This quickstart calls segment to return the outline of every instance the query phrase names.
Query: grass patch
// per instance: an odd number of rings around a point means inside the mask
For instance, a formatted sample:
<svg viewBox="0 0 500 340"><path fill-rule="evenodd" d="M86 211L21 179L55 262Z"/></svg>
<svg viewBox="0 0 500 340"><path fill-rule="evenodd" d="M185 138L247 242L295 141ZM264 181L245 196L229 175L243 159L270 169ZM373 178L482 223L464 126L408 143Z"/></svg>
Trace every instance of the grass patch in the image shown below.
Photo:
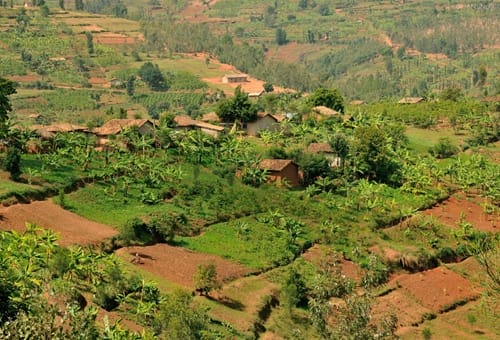
<svg viewBox="0 0 500 340"><path fill-rule="evenodd" d="M66 195L66 202L71 211L91 220L115 227L119 227L129 220L135 217L140 217L155 212L165 211L165 205L147 205L139 201L132 198L125 201L122 197L118 199L106 193L104 185L93 184L80 189L70 194Z"/></svg>
<svg viewBox="0 0 500 340"><path fill-rule="evenodd" d="M452 129L442 129L436 130L424 129L412 127L408 127L406 130L406 134L409 140L409 147L414 150L420 153L427 153L430 147L431 147L438 143L439 139L444 137L449 138L453 145L459 147L463 142L463 136L458 136L454 133Z"/></svg>

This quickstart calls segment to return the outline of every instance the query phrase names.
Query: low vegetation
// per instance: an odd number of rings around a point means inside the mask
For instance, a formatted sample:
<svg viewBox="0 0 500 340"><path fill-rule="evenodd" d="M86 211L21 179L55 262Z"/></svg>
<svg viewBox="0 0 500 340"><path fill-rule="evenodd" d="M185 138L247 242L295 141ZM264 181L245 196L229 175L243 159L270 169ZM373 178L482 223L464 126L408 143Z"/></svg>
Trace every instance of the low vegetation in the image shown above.
<svg viewBox="0 0 500 340"><path fill-rule="evenodd" d="M490 12L444 0L419 6L409 1L397 8L387 2L325 1L261 2L222 0L215 3L186 1L97 1L75 2L35 1L25 8L16 3L2 11L0 39L0 201L3 206L50 198L64 209L119 230L117 235L92 246L59 246L56 234L27 223L25 232L0 231L0 338L19 336L75 338L165 339L259 338L265 334L285 338L365 339L421 336L428 338L441 333L438 322L478 297L485 309L498 299L498 206L500 201L498 101L487 96L499 94L494 51L486 45L486 34L495 42L495 23L481 31L484 22L494 22ZM482 292L431 307L414 297L419 313L410 322L378 308L383 300L406 294L396 277L458 264L475 259ZM199 263L191 285L170 282L158 275L158 286L134 273L148 271L144 261L156 261L139 252L113 255L117 248L154 246L158 242L238 263L247 277L219 278L216 263ZM265 92L253 99L243 84L222 84L221 76L235 70L221 61L262 79ZM139 127L125 128L111 136L95 135L93 129L114 118L149 118L150 133ZM450 219L444 206L439 216L426 210L459 195L482 211L470 217L472 208ZM221 120L217 135L206 134L207 122L186 129L177 120L181 114L198 120L211 111ZM264 165L263 159L283 160L297 170L291 179ZM61 122L83 125L84 132L48 132L49 124ZM250 138L243 130L262 117L275 123ZM396 96L424 97L416 104L397 104ZM295 48L306 51L296 60L281 60L280 54L294 55ZM493 323L479 322L486 335L496 332ZM470 325L480 313L478 307L470 307ZM0 227L10 211L0 207ZM468 28L462 37L453 33L462 25ZM413 22L402 20L411 11ZM402 333L407 328L419 334ZM361 98L369 103L350 102Z"/></svg>

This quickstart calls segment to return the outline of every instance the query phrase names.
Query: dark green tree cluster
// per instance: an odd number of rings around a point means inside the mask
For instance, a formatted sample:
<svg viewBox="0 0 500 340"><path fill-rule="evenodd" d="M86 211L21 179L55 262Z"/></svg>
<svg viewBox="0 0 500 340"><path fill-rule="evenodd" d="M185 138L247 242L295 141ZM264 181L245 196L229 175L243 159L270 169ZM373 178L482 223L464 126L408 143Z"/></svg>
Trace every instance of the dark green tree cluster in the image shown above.
<svg viewBox="0 0 500 340"><path fill-rule="evenodd" d="M151 90L156 91L165 91L169 89L169 85L166 78L161 71L158 65L151 62L145 62L141 67L138 72L139 77L149 86Z"/></svg>
<svg viewBox="0 0 500 340"><path fill-rule="evenodd" d="M244 123L254 121L257 117L257 108L249 99L248 94L243 92L239 85L235 90L234 96L220 101L216 110L217 115L225 122L233 122L238 121Z"/></svg>
<svg viewBox="0 0 500 340"><path fill-rule="evenodd" d="M288 42L287 37L286 31L282 28L278 28L276 31L276 37L275 39L277 44L280 45L284 45Z"/></svg>
<svg viewBox="0 0 500 340"><path fill-rule="evenodd" d="M340 93L337 89L317 88L308 98L308 103L312 106L325 106L341 113L345 112L344 111L344 99Z"/></svg>
<svg viewBox="0 0 500 340"><path fill-rule="evenodd" d="M117 17L126 17L128 13L128 10L125 4L120 0L87 0L84 5L85 10L91 13L95 13L108 14L113 15Z"/></svg>

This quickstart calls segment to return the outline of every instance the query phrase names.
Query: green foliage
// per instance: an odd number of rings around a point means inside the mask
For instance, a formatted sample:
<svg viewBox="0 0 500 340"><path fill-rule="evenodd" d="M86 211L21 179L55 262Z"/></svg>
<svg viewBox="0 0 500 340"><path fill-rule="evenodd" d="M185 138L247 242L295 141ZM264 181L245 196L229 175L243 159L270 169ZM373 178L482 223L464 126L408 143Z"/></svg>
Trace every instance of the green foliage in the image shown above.
<svg viewBox="0 0 500 340"><path fill-rule="evenodd" d="M141 67L138 72L138 76L139 75L143 81L147 83L151 90L156 91L164 91L168 90L170 86L159 68L159 66L150 62L145 62Z"/></svg>
<svg viewBox="0 0 500 340"><path fill-rule="evenodd" d="M454 155L459 151L457 147L452 143L450 139L446 137L443 137L439 139L438 143L429 149L429 153L435 157L440 159L447 158L448 158Z"/></svg>
<svg viewBox="0 0 500 340"><path fill-rule="evenodd" d="M363 126L357 128L354 132L354 140L350 148L351 155L353 162L353 167L354 175L374 180L383 183L392 184L396 184L400 183L400 172L401 164L394 156L394 152L393 148L388 142L388 137L383 128L372 126Z"/></svg>
<svg viewBox="0 0 500 340"><path fill-rule="evenodd" d="M279 27L276 31L276 43L279 45L284 45L288 42L286 32L284 29L280 28Z"/></svg>
<svg viewBox="0 0 500 340"><path fill-rule="evenodd" d="M5 158L2 163L4 169L10 173L10 177L15 181L18 181L22 173L21 168L21 151L16 147L9 147L6 154Z"/></svg>
<svg viewBox="0 0 500 340"><path fill-rule="evenodd" d="M325 106L332 109L342 113L344 112L344 99L340 93L337 89L317 88L308 98L308 103L312 106Z"/></svg>
<svg viewBox="0 0 500 340"><path fill-rule="evenodd" d="M247 94L243 92L239 85L235 90L234 96L230 98L220 101L217 107L216 112L223 122L231 122L238 121L242 123L254 121L257 117L257 109L253 103L251 103Z"/></svg>
<svg viewBox="0 0 500 340"><path fill-rule="evenodd" d="M209 319L205 311L198 308L194 305L192 295L183 291L176 291L166 296L165 300L161 304L153 325L153 328L156 336L168 339L179 339L194 340L202 338L203 334L206 334L209 329Z"/></svg>
<svg viewBox="0 0 500 340"><path fill-rule="evenodd" d="M286 306L289 309L293 307L306 305L307 297L307 289L303 278L296 268L292 264L289 268L285 282L283 284L281 291L284 296L283 299Z"/></svg>
<svg viewBox="0 0 500 340"><path fill-rule="evenodd" d="M463 98L463 94L461 89L457 87L450 87L443 90L440 95L441 99L446 100L452 101L456 102Z"/></svg>
<svg viewBox="0 0 500 340"><path fill-rule="evenodd" d="M86 9L85 10L91 13L95 13L108 14L113 15L117 17L127 17L128 10L124 3L120 0L88 0L80 5L76 5L78 10ZM82 7L80 9L78 7Z"/></svg>
<svg viewBox="0 0 500 340"><path fill-rule="evenodd" d="M93 37L92 33L88 31L85 32L85 33L87 44L87 50L89 55L93 55L94 54L94 50Z"/></svg>
<svg viewBox="0 0 500 340"><path fill-rule="evenodd" d="M303 174L302 181L305 186L312 184L317 178L323 177L327 177L330 173L330 166L328 161L325 157L320 154L316 154L304 153L297 161Z"/></svg>
<svg viewBox="0 0 500 340"><path fill-rule="evenodd" d="M4 124L8 117L8 114L12 109L8 96L12 95L12 94L16 93L15 84L11 81L0 77L0 124Z"/></svg>
<svg viewBox="0 0 500 340"><path fill-rule="evenodd" d="M362 286L367 289L375 287L385 283L388 279L390 273L388 269L382 261L376 255L371 255L368 260L368 264L364 275L361 281Z"/></svg>
<svg viewBox="0 0 500 340"><path fill-rule="evenodd" d="M200 292L201 295L209 295L210 292L215 289L219 289L221 285L220 284L217 279L217 272L215 263L205 264L201 264L197 266L197 270L194 276L195 288L196 291Z"/></svg>

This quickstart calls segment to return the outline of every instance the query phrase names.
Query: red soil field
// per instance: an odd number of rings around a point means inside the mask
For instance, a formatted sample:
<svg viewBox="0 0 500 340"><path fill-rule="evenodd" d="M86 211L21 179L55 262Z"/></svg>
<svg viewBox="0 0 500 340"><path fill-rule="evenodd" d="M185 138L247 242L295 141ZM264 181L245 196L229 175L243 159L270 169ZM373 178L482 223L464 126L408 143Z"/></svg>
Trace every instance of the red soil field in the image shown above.
<svg viewBox="0 0 500 340"><path fill-rule="evenodd" d="M106 44L114 45L115 44L134 44L136 43L136 39L122 34L114 33L101 33L94 35L94 41L99 43Z"/></svg>
<svg viewBox="0 0 500 340"><path fill-rule="evenodd" d="M484 201L477 200L473 201L452 196L447 200L432 209L427 210L423 212L426 215L435 217L442 223L453 227L457 227L457 222L460 221L462 213L464 214L465 220L473 225L477 229L482 231L497 232L499 231L500 221L500 216L497 214L485 214L482 206L481 205Z"/></svg>
<svg viewBox="0 0 500 340"><path fill-rule="evenodd" d="M389 285L396 286L406 294L413 298L422 306L431 310L435 313L443 312L448 307L460 301L465 301L473 300L479 297L479 290L474 288L469 281L458 274L444 267L439 267L434 269L412 274L402 274L394 277L390 280Z"/></svg>
<svg viewBox="0 0 500 340"><path fill-rule="evenodd" d="M249 269L239 264L224 259L219 256L195 252L183 248L171 246L166 244L156 244L156 245L144 247L128 247L117 250L116 254L130 261L134 260L135 254L138 253L140 257L140 263L136 265L147 271L154 273L170 281L181 285L190 289L194 289L193 277L197 270L197 265L204 264L215 263L218 275L218 280L224 282L243 276L251 272Z"/></svg>
<svg viewBox="0 0 500 340"><path fill-rule="evenodd" d="M64 209L54 203L50 200L33 202L29 204L17 204L7 207L0 207L0 229L5 230L15 230L21 232L26 230L25 225L26 222L32 223L44 228L52 230L61 236L57 242L63 246L75 244L83 245L96 244L100 243L104 239L109 238L117 234L117 231L106 225L90 221Z"/></svg>
<svg viewBox="0 0 500 340"><path fill-rule="evenodd" d="M431 312L431 310L421 305L411 297L405 294L400 290L395 290L386 295L379 297L373 307L373 315L376 320L387 315L387 313L394 313L398 319L398 328L411 326L420 322L424 314Z"/></svg>
<svg viewBox="0 0 500 340"><path fill-rule="evenodd" d="M344 259L340 259L340 264L342 268L341 270L342 274L356 281L360 280L363 274L363 270L359 266L352 262ZM324 248L319 245L315 245L309 249L302 255L304 259L318 266L319 266L321 262L325 259L325 252Z"/></svg>

